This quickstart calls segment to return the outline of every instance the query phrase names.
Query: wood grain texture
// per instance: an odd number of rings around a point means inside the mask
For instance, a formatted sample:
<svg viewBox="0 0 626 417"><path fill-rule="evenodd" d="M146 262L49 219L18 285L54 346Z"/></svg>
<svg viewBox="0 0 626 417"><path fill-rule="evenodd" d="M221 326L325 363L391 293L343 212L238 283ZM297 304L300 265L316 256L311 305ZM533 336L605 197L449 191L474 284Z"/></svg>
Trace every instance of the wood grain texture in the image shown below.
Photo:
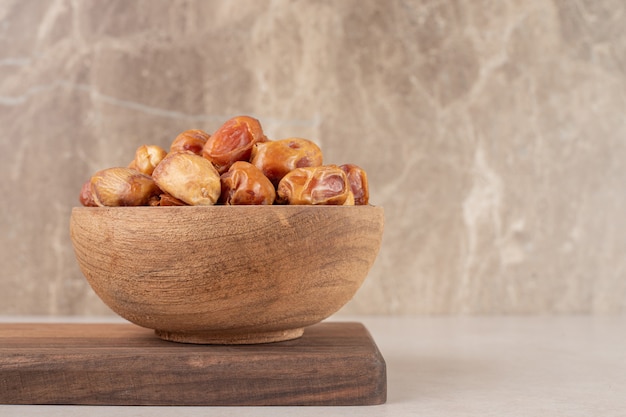
<svg viewBox="0 0 626 417"><path fill-rule="evenodd" d="M366 328L361 323L321 323L307 328L301 338L284 342L257 345L215 346L181 344L160 340L149 330L130 324L39 324L9 323L0 325L0 403L16 404L151 405L367 405L380 404L386 402L386 366L383 358Z"/></svg>
<svg viewBox="0 0 626 417"><path fill-rule="evenodd" d="M321 321L337 311L349 301L361 286L376 258L382 241L384 214L383 208L370 206L213 206L209 207L77 207L73 209L70 224L71 236L78 264L95 292L111 309L129 321L144 327L159 330L158 335L166 339L194 343L255 343L285 340L300 336L303 328Z"/></svg>

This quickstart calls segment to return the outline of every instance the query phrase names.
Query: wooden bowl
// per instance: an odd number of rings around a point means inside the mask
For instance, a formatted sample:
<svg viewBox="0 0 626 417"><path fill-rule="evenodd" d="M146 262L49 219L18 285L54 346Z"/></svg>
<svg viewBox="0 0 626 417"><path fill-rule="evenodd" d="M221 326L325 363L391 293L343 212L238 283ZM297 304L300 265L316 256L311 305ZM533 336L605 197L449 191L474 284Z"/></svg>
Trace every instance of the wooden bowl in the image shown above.
<svg viewBox="0 0 626 417"><path fill-rule="evenodd" d="M71 215L70 232L78 264L95 293L116 313L135 324L152 329L163 339L180 342L215 344L248 344L289 340L301 336L305 327L321 321L337 311L352 298L366 277L379 251L383 230L383 208L370 206L228 206L188 207L115 207L107 208L75 207Z"/></svg>

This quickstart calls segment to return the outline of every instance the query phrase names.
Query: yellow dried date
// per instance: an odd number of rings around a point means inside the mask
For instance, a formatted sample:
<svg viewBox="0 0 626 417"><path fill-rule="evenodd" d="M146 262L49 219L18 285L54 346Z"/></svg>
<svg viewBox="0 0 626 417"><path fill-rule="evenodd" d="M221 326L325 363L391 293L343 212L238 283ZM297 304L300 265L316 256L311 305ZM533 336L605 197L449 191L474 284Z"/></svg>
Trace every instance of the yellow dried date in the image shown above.
<svg viewBox="0 0 626 417"><path fill-rule="evenodd" d="M152 176L160 189L177 199L189 205L215 205L221 194L220 176L212 163L200 156L190 153L177 152L168 154L155 169Z"/></svg>
<svg viewBox="0 0 626 417"><path fill-rule="evenodd" d="M134 169L146 175L151 175L154 169L168 153L162 148L156 145L141 145L136 151L134 160L129 164L128 168Z"/></svg>
<svg viewBox="0 0 626 417"><path fill-rule="evenodd" d="M94 203L98 206L106 206L110 207L121 206L137 206L148 205L150 200L159 195L161 191L153 179L153 178L138 171L130 168L114 167L99 171L92 176L90 180L90 190Z"/></svg>

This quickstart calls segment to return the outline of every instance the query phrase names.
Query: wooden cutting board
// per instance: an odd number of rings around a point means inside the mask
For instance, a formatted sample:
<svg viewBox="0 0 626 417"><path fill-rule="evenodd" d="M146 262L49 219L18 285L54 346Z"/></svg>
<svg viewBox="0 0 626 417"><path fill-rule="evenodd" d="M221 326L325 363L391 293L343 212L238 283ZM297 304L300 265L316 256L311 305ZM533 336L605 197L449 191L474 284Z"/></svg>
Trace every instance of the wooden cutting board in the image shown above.
<svg viewBox="0 0 626 417"><path fill-rule="evenodd" d="M386 366L383 358L366 328L361 323L327 322L308 327L301 338L290 341L266 344L225 346L180 344L161 340L150 330L130 324L52 324L0 323L0 403L11 404L152 405L370 405L385 403L386 399Z"/></svg>

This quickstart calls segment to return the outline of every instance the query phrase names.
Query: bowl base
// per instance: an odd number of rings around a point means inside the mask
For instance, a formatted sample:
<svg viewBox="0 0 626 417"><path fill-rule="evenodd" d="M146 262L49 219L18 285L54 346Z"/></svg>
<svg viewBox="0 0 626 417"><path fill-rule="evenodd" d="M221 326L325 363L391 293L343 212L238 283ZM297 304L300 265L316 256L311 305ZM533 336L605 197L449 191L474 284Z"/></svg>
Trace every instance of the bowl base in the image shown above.
<svg viewBox="0 0 626 417"><path fill-rule="evenodd" d="M301 337L305 328L297 328L284 330L257 332L243 332L239 333L225 332L183 332L155 330L155 334L160 338L164 340L182 343L199 344L219 344L224 345L247 344L256 344L277 342L291 340Z"/></svg>

